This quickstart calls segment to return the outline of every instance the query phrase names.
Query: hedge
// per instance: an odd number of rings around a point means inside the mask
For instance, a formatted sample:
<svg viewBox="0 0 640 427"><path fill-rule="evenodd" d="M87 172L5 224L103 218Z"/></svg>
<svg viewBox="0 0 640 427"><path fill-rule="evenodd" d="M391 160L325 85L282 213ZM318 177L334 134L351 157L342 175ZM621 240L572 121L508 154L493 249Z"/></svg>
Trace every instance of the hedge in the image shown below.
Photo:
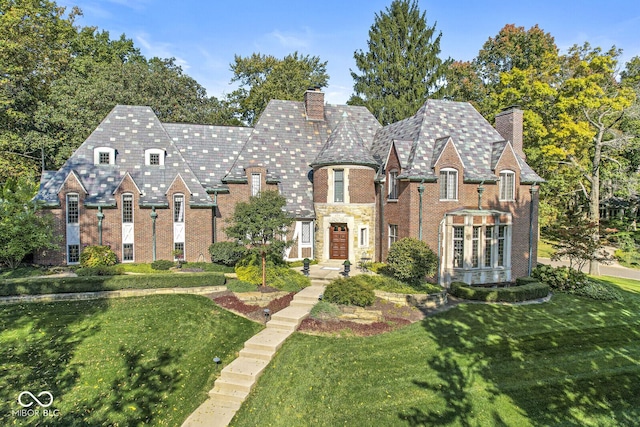
<svg viewBox="0 0 640 427"><path fill-rule="evenodd" d="M454 296L464 299L491 302L517 302L531 300L546 297L549 293L549 286L541 283L529 283L524 285L508 287L498 288L474 287L462 282L452 282L450 288L449 293Z"/></svg>
<svg viewBox="0 0 640 427"><path fill-rule="evenodd" d="M176 274L169 275L165 274L126 275L110 276L66 277L26 279L16 279L0 281L0 296L31 295L63 293L107 291L126 289L145 289L179 287L183 288L205 286L220 286L225 284L225 274L205 272L206 273Z"/></svg>

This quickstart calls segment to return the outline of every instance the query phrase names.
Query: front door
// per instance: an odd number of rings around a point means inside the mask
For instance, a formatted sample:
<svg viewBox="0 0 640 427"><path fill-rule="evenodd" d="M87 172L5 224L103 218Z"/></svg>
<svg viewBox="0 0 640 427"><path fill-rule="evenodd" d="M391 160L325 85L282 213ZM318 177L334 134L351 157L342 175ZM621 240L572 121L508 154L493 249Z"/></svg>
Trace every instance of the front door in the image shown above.
<svg viewBox="0 0 640 427"><path fill-rule="evenodd" d="M331 224L330 229L330 259L348 259L348 241L349 236L348 229L346 224Z"/></svg>

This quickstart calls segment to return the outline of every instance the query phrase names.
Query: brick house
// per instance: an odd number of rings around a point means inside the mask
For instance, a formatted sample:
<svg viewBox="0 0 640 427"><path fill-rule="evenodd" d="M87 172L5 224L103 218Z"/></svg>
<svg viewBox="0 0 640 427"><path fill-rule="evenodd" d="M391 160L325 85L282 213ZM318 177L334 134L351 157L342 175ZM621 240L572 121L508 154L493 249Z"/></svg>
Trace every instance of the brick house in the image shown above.
<svg viewBox="0 0 640 427"><path fill-rule="evenodd" d="M60 249L36 254L36 261L45 264L77 264L82 246L100 244L110 245L121 262L149 262L156 259L173 259L173 250L182 250L187 261L207 261L209 244L225 240L225 220L232 215L235 204L263 190L277 190L287 198L287 212L296 219L290 233L295 243L285 254L288 259L348 259L354 264L362 258L383 261L392 242L404 237L422 238L439 256L439 276L442 284L459 279L475 283L502 281L526 275L536 249L538 203L535 190L542 179L526 164L522 146L522 111L514 107L496 116L496 130L468 103L428 100L414 116L383 128L365 107L325 104L323 92L308 89L303 102L271 100L253 128L161 123L149 107L117 105L59 170L44 172L37 197L54 216L56 233L61 237Z"/></svg>

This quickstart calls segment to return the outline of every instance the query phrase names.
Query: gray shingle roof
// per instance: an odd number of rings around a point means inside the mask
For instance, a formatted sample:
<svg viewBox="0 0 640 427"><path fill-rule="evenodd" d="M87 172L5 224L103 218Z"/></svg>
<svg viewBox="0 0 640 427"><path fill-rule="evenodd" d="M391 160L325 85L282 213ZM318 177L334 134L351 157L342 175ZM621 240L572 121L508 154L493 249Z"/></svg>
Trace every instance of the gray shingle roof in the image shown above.
<svg viewBox="0 0 640 427"><path fill-rule="evenodd" d="M74 171L87 191L85 205L115 205L115 199L113 194L128 172L141 192L140 205L159 204L166 204L166 193L174 179L179 175L188 187L191 194L191 204L205 206L213 203L189 165L178 150L153 111L149 107L117 105L67 161L42 187L36 198L48 204L56 205L58 201L57 194L68 175ZM111 165L94 165L94 148L104 147L114 149L116 154L115 163ZM164 166L145 165L145 150L152 148L165 151Z"/></svg>
<svg viewBox="0 0 640 427"><path fill-rule="evenodd" d="M318 155L311 165L313 167L320 167L330 165L363 165L377 167L378 163L373 157L369 149L359 135L345 111L342 118L336 127L331 133Z"/></svg>
<svg viewBox="0 0 640 427"><path fill-rule="evenodd" d="M433 169L434 164L450 137L458 152L465 167L464 174L465 181L488 181L497 179L493 170L495 163L502 152L500 143L504 144L504 138L469 103L440 100L428 100L415 115L399 122L387 126L378 132L372 147L373 156L380 161L385 160L394 140L413 141L408 167L403 169L400 177L416 179L436 179ZM543 180L522 160L518 159L522 168L521 178L522 182L539 182Z"/></svg>
<svg viewBox="0 0 640 427"><path fill-rule="evenodd" d="M371 147L374 136L381 126L370 112L365 107L325 104L325 121L307 121L303 102L272 100L258 120L251 135L232 168L222 182L247 182L245 169L251 167L263 167L267 169L268 178L279 182L280 191L287 199L287 211L298 217L314 217L312 190L312 183L309 178L310 165L318 156L323 146L346 112L349 120L365 147Z"/></svg>

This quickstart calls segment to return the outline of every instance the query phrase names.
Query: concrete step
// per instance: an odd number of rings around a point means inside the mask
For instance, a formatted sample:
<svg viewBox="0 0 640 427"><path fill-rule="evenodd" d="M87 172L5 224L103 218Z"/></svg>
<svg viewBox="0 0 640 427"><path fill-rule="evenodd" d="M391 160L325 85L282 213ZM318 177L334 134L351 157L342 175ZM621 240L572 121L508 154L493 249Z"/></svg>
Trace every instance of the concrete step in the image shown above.
<svg viewBox="0 0 640 427"><path fill-rule="evenodd" d="M271 328L284 330L292 332L296 330L298 326L298 322L297 321L281 320L273 319L266 324L267 328Z"/></svg>
<svg viewBox="0 0 640 427"><path fill-rule="evenodd" d="M240 408L241 404L236 402L227 402L219 401L209 398L189 416L182 425L182 427L223 427L228 425L239 408Z"/></svg>
<svg viewBox="0 0 640 427"><path fill-rule="evenodd" d="M248 348L244 347L239 353L239 357L244 357L264 360L267 361L271 361L275 353L273 351Z"/></svg>
<svg viewBox="0 0 640 427"><path fill-rule="evenodd" d="M229 380L254 381L258 378L269 362L265 360L248 358L241 357L236 359L222 369L220 376L220 378L225 378Z"/></svg>
<svg viewBox="0 0 640 427"><path fill-rule="evenodd" d="M304 300L295 300L295 299L290 303L290 307L297 307L306 308L310 311L313 307L318 301L317 300L312 302Z"/></svg>
<svg viewBox="0 0 640 427"><path fill-rule="evenodd" d="M319 295L306 294L304 295L297 295L293 298L292 302L299 301L303 302L301 301L307 302L311 304L316 304L319 300Z"/></svg>
<svg viewBox="0 0 640 427"><path fill-rule="evenodd" d="M271 318L272 320L291 321L299 322L303 319L309 315L310 310L302 307L290 306L272 315Z"/></svg>
<svg viewBox="0 0 640 427"><path fill-rule="evenodd" d="M249 394L249 391L237 390L223 390L216 386L209 392L209 398L216 402L233 403L237 404L239 408Z"/></svg>
<svg viewBox="0 0 640 427"><path fill-rule="evenodd" d="M215 381L214 388L220 391L232 391L237 390L249 392L251 391L255 384L255 381L247 379L242 380L234 378L223 377L221 376Z"/></svg>
<svg viewBox="0 0 640 427"><path fill-rule="evenodd" d="M270 351L274 353L279 349L291 333L290 331L280 330L271 328L267 328L245 342L245 349Z"/></svg>

